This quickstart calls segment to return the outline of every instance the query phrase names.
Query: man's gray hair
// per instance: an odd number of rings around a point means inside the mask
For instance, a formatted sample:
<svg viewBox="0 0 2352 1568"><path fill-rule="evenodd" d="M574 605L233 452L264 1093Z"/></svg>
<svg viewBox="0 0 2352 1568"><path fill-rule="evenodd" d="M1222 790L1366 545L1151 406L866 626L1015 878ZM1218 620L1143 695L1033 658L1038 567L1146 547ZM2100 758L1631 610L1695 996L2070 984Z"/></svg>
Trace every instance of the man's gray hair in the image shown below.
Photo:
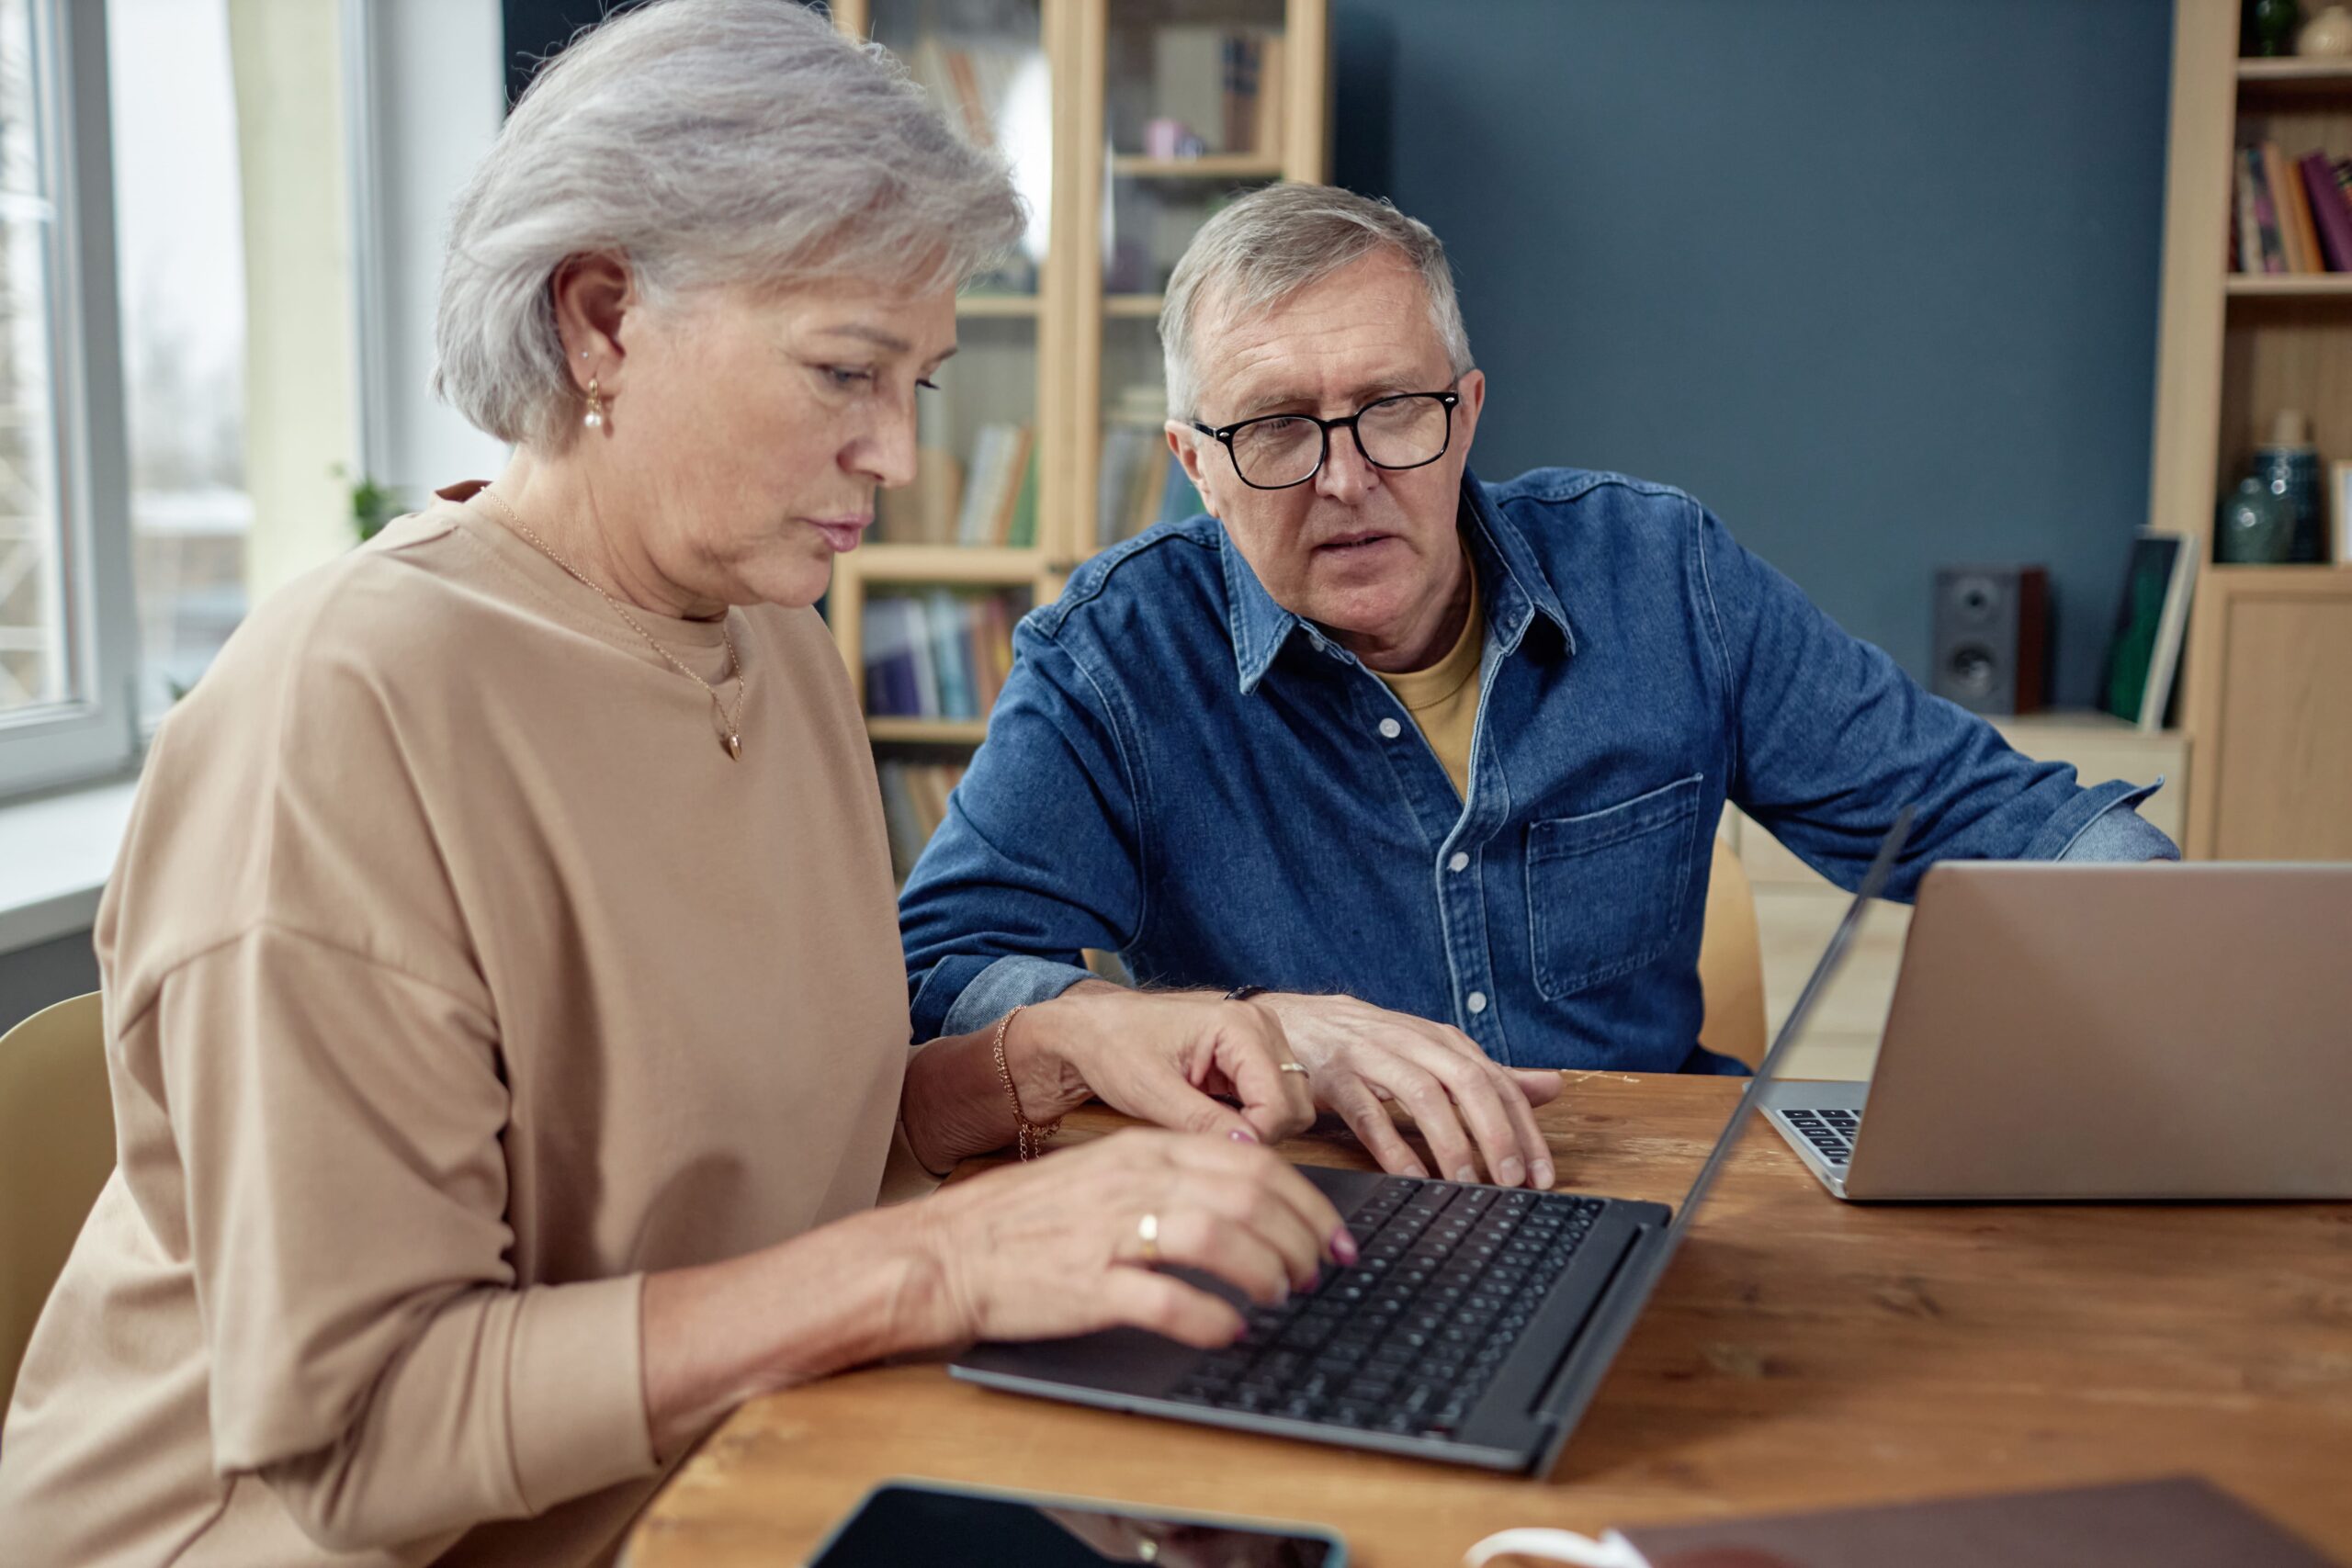
<svg viewBox="0 0 2352 1568"><path fill-rule="evenodd" d="M626 260L640 298L657 310L687 290L716 286L778 287L851 275L921 289L967 280L1020 236L1025 218L1001 158L964 141L880 45L853 42L796 0L658 0L589 29L537 75L455 208L437 308L435 390L478 427L506 441L560 448L577 430L580 396L565 365L549 282L567 258L602 252Z"/></svg>
<svg viewBox="0 0 2352 1568"><path fill-rule="evenodd" d="M1228 317L1262 310L1385 248L1419 271L1428 294L1430 321L1456 378L1474 367L1449 265L1441 242L1426 225L1399 212L1392 204L1327 186L1283 182L1254 191L1218 211L1200 229L1171 274L1159 319L1170 414L1192 419L1199 382L1193 344L1204 308Z"/></svg>

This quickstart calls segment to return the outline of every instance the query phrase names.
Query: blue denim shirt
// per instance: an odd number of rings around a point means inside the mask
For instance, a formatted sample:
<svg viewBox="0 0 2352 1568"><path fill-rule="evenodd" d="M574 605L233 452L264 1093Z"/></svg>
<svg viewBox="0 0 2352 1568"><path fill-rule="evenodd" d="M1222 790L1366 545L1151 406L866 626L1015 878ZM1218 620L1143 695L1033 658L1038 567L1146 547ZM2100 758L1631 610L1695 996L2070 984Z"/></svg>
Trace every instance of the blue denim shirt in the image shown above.
<svg viewBox="0 0 2352 1568"><path fill-rule="evenodd" d="M1015 630L1015 663L981 745L900 900L916 1039L965 1032L1084 978L1080 949L1115 950L1141 985L1339 992L1461 1028L1501 1064L1652 1071L1741 1069L1695 1045L1703 1009L1696 969L1714 826L1730 800L1832 881L1852 887L1901 804L1922 808L1889 894L1907 900L1928 865L1940 858L2162 858L2174 846L2129 809L2154 788L2079 785L2070 766L2027 760L1982 720L1917 687L1878 649L1851 637L1680 491L1604 473L1543 468L1494 487L1464 476L1462 531L1487 606L1480 698L1466 802L1390 689L1317 627L1275 604L1211 517L1162 525L1091 560Z"/></svg>

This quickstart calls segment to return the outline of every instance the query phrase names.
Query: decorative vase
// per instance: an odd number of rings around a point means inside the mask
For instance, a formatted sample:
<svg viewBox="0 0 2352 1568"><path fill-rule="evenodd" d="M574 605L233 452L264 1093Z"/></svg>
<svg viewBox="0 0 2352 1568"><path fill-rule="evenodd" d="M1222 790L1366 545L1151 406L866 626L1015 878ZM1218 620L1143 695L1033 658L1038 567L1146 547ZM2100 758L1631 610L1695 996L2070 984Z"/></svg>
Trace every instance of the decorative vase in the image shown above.
<svg viewBox="0 0 2352 1568"><path fill-rule="evenodd" d="M2223 501L2218 515L2215 535L2215 559L2223 564L2269 564L2286 561L2292 542L2294 519L2290 507L2259 479L2249 476Z"/></svg>
<svg viewBox="0 0 2352 1568"><path fill-rule="evenodd" d="M2251 12L2251 40L2254 53L2260 56L2283 56L2290 53L2300 17L2299 0L2256 0Z"/></svg>
<svg viewBox="0 0 2352 1568"><path fill-rule="evenodd" d="M2270 438L2256 449L2252 473L2287 509L2291 519L2290 538L2285 559L2296 562L2318 562L2325 558L2325 522L2318 455L2310 439L2308 422L2299 410L2282 410L2276 415Z"/></svg>
<svg viewBox="0 0 2352 1568"><path fill-rule="evenodd" d="M2339 58L2352 55L2352 11L2340 4L2333 4L2324 7L2303 27L2297 39L2296 51L2300 56L2312 58Z"/></svg>

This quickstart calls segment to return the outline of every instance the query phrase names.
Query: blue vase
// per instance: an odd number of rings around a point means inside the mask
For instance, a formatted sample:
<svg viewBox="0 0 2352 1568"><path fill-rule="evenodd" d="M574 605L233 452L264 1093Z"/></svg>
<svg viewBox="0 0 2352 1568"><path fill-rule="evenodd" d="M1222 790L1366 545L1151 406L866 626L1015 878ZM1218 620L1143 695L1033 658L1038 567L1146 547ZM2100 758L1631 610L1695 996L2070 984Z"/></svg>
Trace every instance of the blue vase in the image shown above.
<svg viewBox="0 0 2352 1568"><path fill-rule="evenodd" d="M2320 562L2325 558L2325 533L2317 452L2309 446L2267 445L2256 449L2253 477L2288 509L2290 519L2290 536L2285 559L2295 562Z"/></svg>
<svg viewBox="0 0 2352 1568"><path fill-rule="evenodd" d="M2288 561L2293 542L2296 519L2289 503L2260 478L2248 477L2221 503L2215 531L2215 559L2223 564L2269 564Z"/></svg>

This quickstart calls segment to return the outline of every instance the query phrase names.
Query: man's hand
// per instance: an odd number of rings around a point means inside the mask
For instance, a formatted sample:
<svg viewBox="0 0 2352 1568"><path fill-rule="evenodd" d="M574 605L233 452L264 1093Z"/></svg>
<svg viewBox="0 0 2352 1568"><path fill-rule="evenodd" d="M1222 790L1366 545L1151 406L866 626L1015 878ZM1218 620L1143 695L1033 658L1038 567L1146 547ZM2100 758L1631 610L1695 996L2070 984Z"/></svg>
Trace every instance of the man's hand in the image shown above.
<svg viewBox="0 0 2352 1568"><path fill-rule="evenodd" d="M1430 1175L1397 1129L1386 1106L1397 1103L1411 1114L1445 1177L1476 1181L1480 1160L1498 1184L1550 1189L1555 1179L1555 1166L1532 1111L1561 1092L1561 1077L1555 1071L1508 1069L1495 1063L1458 1029L1378 1008L1349 997L1268 993L1251 998L1278 1018L1292 1056L1308 1069L1316 1104L1342 1117L1386 1171L1415 1176Z"/></svg>
<svg viewBox="0 0 2352 1568"><path fill-rule="evenodd" d="M1272 1145L1306 1129L1316 1115L1306 1077L1296 1071L1276 1020L1261 1006L1225 999L1216 992L1141 992L1091 980L1023 1010L1006 1034L1007 1063L1032 1121L1052 1120L1092 1095L1128 1115L1166 1127Z"/></svg>

